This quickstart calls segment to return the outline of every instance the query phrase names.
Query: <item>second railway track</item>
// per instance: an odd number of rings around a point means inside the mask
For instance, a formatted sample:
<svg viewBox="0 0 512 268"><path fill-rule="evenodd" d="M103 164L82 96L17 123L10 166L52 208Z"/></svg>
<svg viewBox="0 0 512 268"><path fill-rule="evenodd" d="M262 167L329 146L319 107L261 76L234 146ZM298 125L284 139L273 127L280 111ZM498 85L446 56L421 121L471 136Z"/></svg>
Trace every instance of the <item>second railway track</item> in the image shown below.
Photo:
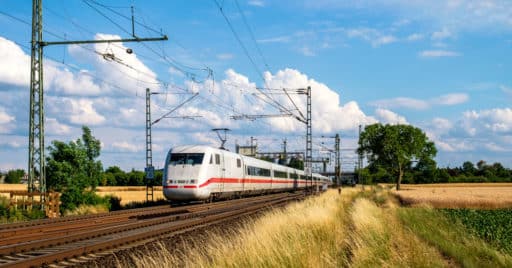
<svg viewBox="0 0 512 268"><path fill-rule="evenodd" d="M188 229L192 230L198 226L213 224L236 217L257 212L272 206L277 206L303 197L303 193L283 193L271 195L216 203L177 207L161 206L148 209L139 209L117 213L108 213L94 217L76 217L68 220L42 221L38 224L21 224L16 227L15 223L0 229L0 267L26 267L50 264L91 253L95 253L144 240L153 239Z"/></svg>

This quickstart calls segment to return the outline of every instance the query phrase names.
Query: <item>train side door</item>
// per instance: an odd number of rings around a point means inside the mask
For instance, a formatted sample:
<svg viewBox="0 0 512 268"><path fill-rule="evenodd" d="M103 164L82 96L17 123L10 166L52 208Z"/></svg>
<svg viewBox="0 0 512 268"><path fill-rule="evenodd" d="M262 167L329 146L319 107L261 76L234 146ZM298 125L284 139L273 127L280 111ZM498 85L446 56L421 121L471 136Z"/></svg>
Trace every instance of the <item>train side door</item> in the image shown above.
<svg viewBox="0 0 512 268"><path fill-rule="evenodd" d="M224 167L224 165L223 157L222 153L213 153L212 156L213 164L213 168L215 176L213 179L214 179L215 187L213 187L214 191L218 192L222 192L223 190Z"/></svg>
<svg viewBox="0 0 512 268"><path fill-rule="evenodd" d="M293 178L293 190L296 191L298 187L298 173L297 175L296 171L294 171Z"/></svg>

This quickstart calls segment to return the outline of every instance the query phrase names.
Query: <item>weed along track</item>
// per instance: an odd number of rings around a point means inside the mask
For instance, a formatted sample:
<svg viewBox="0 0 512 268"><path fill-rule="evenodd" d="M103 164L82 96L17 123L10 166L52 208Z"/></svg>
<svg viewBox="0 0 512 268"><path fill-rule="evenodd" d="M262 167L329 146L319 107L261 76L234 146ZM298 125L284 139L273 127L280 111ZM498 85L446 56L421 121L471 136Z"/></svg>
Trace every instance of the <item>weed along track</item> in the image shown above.
<svg viewBox="0 0 512 268"><path fill-rule="evenodd" d="M199 227L224 221L282 205L303 198L303 193L292 194L291 193L278 194L216 203L177 207L162 206L146 209L136 209L91 216L85 216L39 221L29 224L23 223L0 226L0 266L11 267L19 267L38 266L61 262L89 254L124 247L131 244L136 245L178 232L191 231Z"/></svg>

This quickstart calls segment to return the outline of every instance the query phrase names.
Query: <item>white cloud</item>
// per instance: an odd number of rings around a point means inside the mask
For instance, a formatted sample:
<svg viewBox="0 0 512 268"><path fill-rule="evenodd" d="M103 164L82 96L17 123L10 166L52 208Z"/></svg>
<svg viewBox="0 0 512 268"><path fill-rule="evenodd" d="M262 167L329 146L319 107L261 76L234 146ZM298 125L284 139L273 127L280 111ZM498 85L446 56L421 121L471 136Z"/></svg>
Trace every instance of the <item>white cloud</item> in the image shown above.
<svg viewBox="0 0 512 268"><path fill-rule="evenodd" d="M269 38L265 39L261 39L257 40L257 42L262 43L285 43L290 42L291 37L289 36L279 36L277 37Z"/></svg>
<svg viewBox="0 0 512 268"><path fill-rule="evenodd" d="M503 86L500 86L501 91L508 95L509 96L511 96L512 98L512 88L505 86L501 85Z"/></svg>
<svg viewBox="0 0 512 268"><path fill-rule="evenodd" d="M406 118L395 113L389 110L379 108L375 110L375 115L376 117L381 123L386 124L409 124L406 119Z"/></svg>
<svg viewBox="0 0 512 268"><path fill-rule="evenodd" d="M114 151L121 152L127 152L134 153L139 151L139 150L138 146L125 141L121 141L119 142L113 142L111 146Z"/></svg>
<svg viewBox="0 0 512 268"><path fill-rule="evenodd" d="M316 56L316 54L311 50L312 49L306 46L305 46L301 48L300 49L299 51L305 56L311 57L312 56Z"/></svg>
<svg viewBox="0 0 512 268"><path fill-rule="evenodd" d="M466 102L469 98L468 94L462 93L452 93L448 94L426 100L404 97L400 97L389 99L384 99L371 102L370 101L370 105L381 108L404 108L418 110L424 110L436 105L452 106Z"/></svg>
<svg viewBox="0 0 512 268"><path fill-rule="evenodd" d="M221 53L223 54L219 54L215 57L217 57L217 59L222 60L229 60L233 58L234 57L233 54L229 53Z"/></svg>
<svg viewBox="0 0 512 268"><path fill-rule="evenodd" d="M97 112L94 106L94 101L90 99L80 98L78 99L66 97L49 97L47 102L50 110L54 115L58 115L58 118L64 118L73 124L82 125L99 125L105 122L105 117Z"/></svg>
<svg viewBox="0 0 512 268"><path fill-rule="evenodd" d="M439 149L446 152L478 152L480 155L486 152L495 153L507 152L512 151L512 146L510 145L512 141L512 108L494 108L496 109L480 110L481 111L470 110L463 112L461 119L454 123L444 118L435 118L431 123L427 125L429 137L433 140Z"/></svg>
<svg viewBox="0 0 512 268"><path fill-rule="evenodd" d="M260 0L252 0L248 1L248 4L252 6L263 7L265 6L265 2Z"/></svg>
<svg viewBox="0 0 512 268"><path fill-rule="evenodd" d="M431 128L435 129L439 131L446 132L453 128L453 123L447 119L443 118L435 117L437 118L432 119L432 123Z"/></svg>
<svg viewBox="0 0 512 268"><path fill-rule="evenodd" d="M391 35L385 35L377 38L373 41L372 40L372 44L374 47L378 47L379 46L393 43L397 41L397 38Z"/></svg>
<svg viewBox="0 0 512 268"><path fill-rule="evenodd" d="M413 34L412 34L408 36L407 36L406 40L411 42L416 41L422 40L424 37L424 35L423 34L415 33Z"/></svg>
<svg viewBox="0 0 512 268"><path fill-rule="evenodd" d="M463 118L461 124L467 131L469 135L473 136L479 133L491 132L492 133L507 133L512 132L512 108L496 108L494 109L477 111L473 110L467 111L463 113Z"/></svg>
<svg viewBox="0 0 512 268"><path fill-rule="evenodd" d="M412 98L402 97L398 97L396 98L379 100L371 102L370 104L377 107L382 108L405 108L418 110L422 110L426 109L430 107L430 104L426 101Z"/></svg>
<svg viewBox="0 0 512 268"><path fill-rule="evenodd" d="M102 94L103 92L99 85L96 84L91 76L88 71L84 70L77 73L73 73L67 69L61 70L53 69L51 73L54 74L46 81L48 87L53 87L56 92L67 95L88 96L96 96Z"/></svg>
<svg viewBox="0 0 512 268"><path fill-rule="evenodd" d="M491 143L485 144L485 148L492 152L507 152L510 151L506 149L500 145L497 144L493 142L489 142Z"/></svg>
<svg viewBox="0 0 512 268"><path fill-rule="evenodd" d="M5 124L13 122L15 119L15 117L8 114L3 107L0 106L0 125L3 124Z"/></svg>
<svg viewBox="0 0 512 268"><path fill-rule="evenodd" d="M171 76L185 77L185 76L182 71L179 70L171 66L172 67L169 67L168 71Z"/></svg>
<svg viewBox="0 0 512 268"><path fill-rule="evenodd" d="M359 38L368 42L372 44L373 47L379 47L379 46L393 43L397 41L397 38L394 36L389 34L385 34L378 30L371 28L361 27L359 28L354 28L345 30L346 34L349 38Z"/></svg>
<svg viewBox="0 0 512 268"><path fill-rule="evenodd" d="M431 27L441 29L441 33L447 26L451 32L464 31L507 31L512 29L512 2L507 0L485 0L481 1L467 0L432 1L428 0L368 0L350 1L328 0L311 0L299 2L308 10L312 9L333 10L339 9L358 10L387 10L405 19L409 19L416 23L420 22Z"/></svg>
<svg viewBox="0 0 512 268"><path fill-rule="evenodd" d="M45 121L45 125L46 133L53 135L64 135L69 134L71 130L70 127L59 122L58 121L57 119L53 118L49 118L47 117Z"/></svg>
<svg viewBox="0 0 512 268"><path fill-rule="evenodd" d="M467 94L461 93L454 93L452 94L442 95L442 96L435 98L431 101L431 103L439 105L455 105L467 102L469 100L469 96Z"/></svg>
<svg viewBox="0 0 512 268"><path fill-rule="evenodd" d="M6 112L4 108L1 105L0 107L0 133L8 133L15 128L15 123L14 125L15 120L15 116L13 116Z"/></svg>
<svg viewBox="0 0 512 268"><path fill-rule="evenodd" d="M452 38L453 37L453 33L446 28L444 28L440 31L433 32L431 36L432 40L437 40L435 41L443 40L448 38Z"/></svg>
<svg viewBox="0 0 512 268"><path fill-rule="evenodd" d="M446 50L424 50L426 51L421 51L419 54L420 57L427 58L447 57L457 57L462 55L458 52Z"/></svg>
<svg viewBox="0 0 512 268"><path fill-rule="evenodd" d="M343 105L340 104L340 99L339 94L325 85L307 77L307 76L294 69L286 69L279 71L273 75L269 73L265 74L266 84L271 88L285 88L290 89L311 87L313 113L312 116L315 121L313 128L315 132L328 133L334 131L354 129L360 124L369 124L377 121L373 118L365 115L361 110L356 102L351 101ZM303 130L304 124L294 119L273 118L269 120L274 127L284 132L297 131ZM301 111L305 114L306 108L306 100L304 95L289 95L293 100ZM293 106L285 95L277 95L276 100L280 103L285 104L293 110Z"/></svg>
<svg viewBox="0 0 512 268"><path fill-rule="evenodd" d="M2 82L19 86L28 86L30 82L30 57L24 53L22 49L17 45L13 42L0 36L0 59L3 61L0 65L0 80Z"/></svg>

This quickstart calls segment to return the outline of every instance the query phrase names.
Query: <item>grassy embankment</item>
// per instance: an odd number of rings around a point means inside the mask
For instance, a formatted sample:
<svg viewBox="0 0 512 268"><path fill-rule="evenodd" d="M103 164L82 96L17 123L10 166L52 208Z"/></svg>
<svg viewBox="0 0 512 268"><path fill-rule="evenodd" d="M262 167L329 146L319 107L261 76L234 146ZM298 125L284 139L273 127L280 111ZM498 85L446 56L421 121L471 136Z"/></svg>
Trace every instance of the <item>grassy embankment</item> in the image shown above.
<svg viewBox="0 0 512 268"><path fill-rule="evenodd" d="M204 267L375 267L512 267L512 258L506 249L498 247L496 243L486 242L464 226L459 220L447 218L443 212L428 206L412 207L400 207L390 191L374 188L363 193L358 189L345 189L340 197L334 190L300 203L291 205L286 208L269 212L252 222L246 222L237 230L211 233L206 241L189 241L190 247L172 255L162 244L160 252L132 254L131 260L120 261L120 266L135 264L140 267L171 266Z"/></svg>

